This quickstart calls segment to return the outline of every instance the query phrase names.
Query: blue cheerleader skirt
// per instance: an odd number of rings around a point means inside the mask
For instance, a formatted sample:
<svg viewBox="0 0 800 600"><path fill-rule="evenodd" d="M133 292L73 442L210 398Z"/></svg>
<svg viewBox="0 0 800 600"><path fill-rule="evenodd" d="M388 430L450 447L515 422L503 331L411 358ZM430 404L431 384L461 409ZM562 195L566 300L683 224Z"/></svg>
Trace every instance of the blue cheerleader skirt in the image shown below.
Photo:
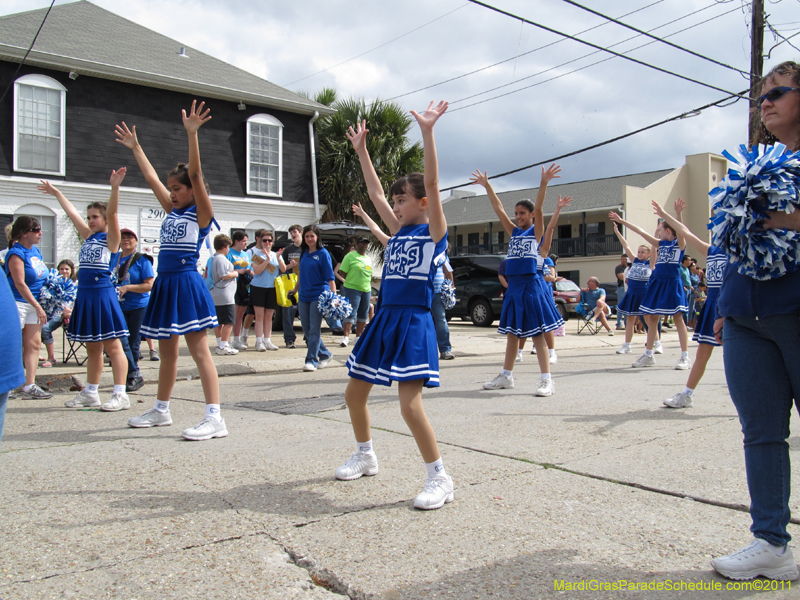
<svg viewBox="0 0 800 600"><path fill-rule="evenodd" d="M530 276L521 275L508 277L508 288L505 294L498 332L502 334L511 334L520 338L524 338L537 336L547 331L553 331L563 325L564 321L557 310L550 290L545 291L538 281L546 283L542 279Z"/></svg>
<svg viewBox="0 0 800 600"><path fill-rule="evenodd" d="M706 299L705 303L698 316L692 340L697 342L714 346L721 346L716 340L714 334L713 327L716 316L716 308L717 304L716 299Z"/></svg>
<svg viewBox="0 0 800 600"><path fill-rule="evenodd" d="M655 279L651 278L649 285L640 305L640 311L644 314L669 315L674 315L680 312L684 312L688 311L688 307L685 293L680 278L673 278Z"/></svg>
<svg viewBox="0 0 800 600"><path fill-rule="evenodd" d="M644 285L629 285L627 290L624 295L622 300L617 307L617 312L624 316L639 316L643 314L640 307L648 288L647 282L639 282Z"/></svg>
<svg viewBox="0 0 800 600"><path fill-rule="evenodd" d="M423 380L424 387L439 387L439 356L435 328L430 310L424 307L406 307L384 306L379 309L360 337L347 361L349 377L390 387L392 381Z"/></svg>
<svg viewBox="0 0 800 600"><path fill-rule="evenodd" d="M150 298L140 330L142 337L152 339L167 339L174 335L182 335L194 331L199 331L218 326L215 308L210 293L201 276L196 270L158 274L153 285Z"/></svg>
<svg viewBox="0 0 800 600"><path fill-rule="evenodd" d="M66 334L69 340L80 342L97 342L117 338L128 337L129 333L125 317L122 312L115 287L94 288L78 287L74 308L68 324Z"/></svg>

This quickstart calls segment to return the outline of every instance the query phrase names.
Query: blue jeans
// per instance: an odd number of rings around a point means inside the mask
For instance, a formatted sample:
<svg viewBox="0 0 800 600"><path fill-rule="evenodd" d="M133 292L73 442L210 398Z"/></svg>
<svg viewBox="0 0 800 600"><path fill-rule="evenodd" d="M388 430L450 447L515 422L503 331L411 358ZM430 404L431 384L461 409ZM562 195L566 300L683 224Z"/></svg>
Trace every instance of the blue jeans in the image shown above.
<svg viewBox="0 0 800 600"><path fill-rule="evenodd" d="M141 339L140 330L147 306L141 308L123 312L129 331L129 344L131 353L135 364L141 359L140 347Z"/></svg>
<svg viewBox="0 0 800 600"><path fill-rule="evenodd" d="M622 301L624 297L627 289L623 286L618 286L617 293L617 307L616 326L619 327L624 323L627 324L626 317L620 314L618 308Z"/></svg>
<svg viewBox="0 0 800 600"><path fill-rule="evenodd" d="M744 453L747 478L751 501L750 511L752 522L751 531L755 537L779 546L786 544L792 539L786 529L790 518L789 500L790 494L790 459L788 439L792 404L800 408L800 315L774 315L762 319L738 318L726 318L723 332L725 373L731 398L737 410L744 437Z"/></svg>
<svg viewBox="0 0 800 600"><path fill-rule="evenodd" d="M307 348L306 362L317 366L320 360L325 360L329 359L333 356L321 340L321 330L322 316L317 307L317 302L304 302L300 301L298 307L302 328L304 333L307 338Z"/></svg>
<svg viewBox="0 0 800 600"><path fill-rule="evenodd" d="M296 335L294 331L294 320L297 313L297 307L293 305L289 307L282 307L282 314L283 334L285 343L294 343L296 340Z"/></svg>
<svg viewBox="0 0 800 600"><path fill-rule="evenodd" d="M371 291L364 292L349 288L343 286L342 290L344 297L350 301L352 308L351 315L343 320L342 322L354 324L358 319L358 322L366 323L368 319L370 301L371 297Z"/></svg>
<svg viewBox="0 0 800 600"><path fill-rule="evenodd" d="M54 343L53 337L52 333L63 325L62 315L60 313L48 321L41 329L41 335L42 343L49 345Z"/></svg>
<svg viewBox="0 0 800 600"><path fill-rule="evenodd" d="M449 329L446 318L445 308L442 302L442 294L436 291L433 296L431 308L437 339L438 348L440 353L447 352L451 350L449 334Z"/></svg>
<svg viewBox="0 0 800 600"><path fill-rule="evenodd" d="M128 364L128 368L127 377L131 377L139 373L138 363L133 356L128 337L124 336L119 338L122 345L123 351L127 360Z"/></svg>
<svg viewBox="0 0 800 600"><path fill-rule="evenodd" d="M8 396L9 392L0 393L0 440L2 439L2 435L6 410Z"/></svg>

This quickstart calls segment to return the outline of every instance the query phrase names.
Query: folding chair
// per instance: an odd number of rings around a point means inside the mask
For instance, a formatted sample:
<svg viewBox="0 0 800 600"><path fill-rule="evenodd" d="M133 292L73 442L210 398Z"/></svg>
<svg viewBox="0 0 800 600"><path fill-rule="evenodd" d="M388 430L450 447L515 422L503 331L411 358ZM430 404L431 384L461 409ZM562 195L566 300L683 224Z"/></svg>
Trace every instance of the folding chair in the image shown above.
<svg viewBox="0 0 800 600"><path fill-rule="evenodd" d="M88 352L82 360L78 357L77 353L82 349L86 352L84 342L77 342L70 340L66 336L65 332L66 326L62 327L62 364L69 362L70 358L74 358L78 365L82 366L88 359Z"/></svg>
<svg viewBox="0 0 800 600"><path fill-rule="evenodd" d="M585 301L584 293L582 290L581 295L581 302L576 307L576 313L578 317L578 334L585 330L594 335L598 333L602 327L597 318L594 318L594 309L590 308ZM611 316L611 309L607 307L606 314L607 318Z"/></svg>

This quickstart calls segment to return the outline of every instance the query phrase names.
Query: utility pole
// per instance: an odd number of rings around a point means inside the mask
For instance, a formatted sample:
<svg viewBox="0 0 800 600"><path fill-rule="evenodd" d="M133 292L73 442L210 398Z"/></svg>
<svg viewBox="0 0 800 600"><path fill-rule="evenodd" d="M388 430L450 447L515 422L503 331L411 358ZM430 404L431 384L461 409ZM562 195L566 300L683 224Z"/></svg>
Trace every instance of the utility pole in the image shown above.
<svg viewBox="0 0 800 600"><path fill-rule="evenodd" d="M748 136L749 146L753 145L756 133L761 126L760 116L755 103L761 92L758 84L762 78L763 66L763 45L764 23L764 0L753 0L752 7L751 46L750 95L749 128Z"/></svg>

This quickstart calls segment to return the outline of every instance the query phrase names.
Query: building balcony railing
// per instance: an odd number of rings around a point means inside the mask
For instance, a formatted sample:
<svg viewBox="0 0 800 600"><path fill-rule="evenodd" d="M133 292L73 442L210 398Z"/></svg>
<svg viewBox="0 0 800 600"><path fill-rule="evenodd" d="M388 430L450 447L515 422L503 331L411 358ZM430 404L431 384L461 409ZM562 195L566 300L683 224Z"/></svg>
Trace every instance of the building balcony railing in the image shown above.
<svg viewBox="0 0 800 600"><path fill-rule="evenodd" d="M614 233L609 235L589 235L584 238L567 238L553 239L550 250L550 254L557 254L560 258L571 257L588 257L621 254L624 249ZM501 254L507 252L508 244L477 244L458 246L453 247L452 255L471 254Z"/></svg>

